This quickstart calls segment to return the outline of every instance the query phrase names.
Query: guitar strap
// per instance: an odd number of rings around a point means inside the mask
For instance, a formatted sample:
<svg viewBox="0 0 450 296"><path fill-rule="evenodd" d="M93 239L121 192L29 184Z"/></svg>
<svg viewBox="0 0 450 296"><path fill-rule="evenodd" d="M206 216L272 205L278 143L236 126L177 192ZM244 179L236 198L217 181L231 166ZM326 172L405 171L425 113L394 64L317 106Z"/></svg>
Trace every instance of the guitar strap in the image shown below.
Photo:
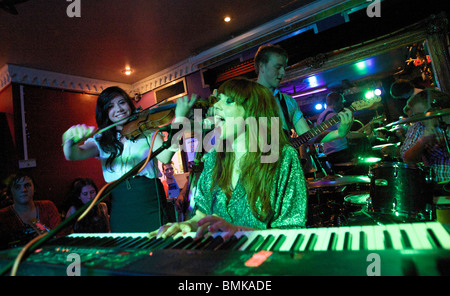
<svg viewBox="0 0 450 296"><path fill-rule="evenodd" d="M289 138L292 134L292 128L295 132L295 128L293 124L289 115L288 110L285 99L279 90L277 94L279 100L284 117L287 125L289 129L289 131L288 131L285 129L283 129Z"/></svg>

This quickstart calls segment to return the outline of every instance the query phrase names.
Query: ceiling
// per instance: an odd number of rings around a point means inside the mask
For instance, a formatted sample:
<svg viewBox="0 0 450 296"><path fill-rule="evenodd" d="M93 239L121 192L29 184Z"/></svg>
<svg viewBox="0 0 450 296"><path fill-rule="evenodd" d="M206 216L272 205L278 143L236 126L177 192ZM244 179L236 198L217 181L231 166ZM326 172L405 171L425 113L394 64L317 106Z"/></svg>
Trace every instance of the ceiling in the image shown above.
<svg viewBox="0 0 450 296"><path fill-rule="evenodd" d="M314 1L310 0L194 0L161 1L135 0L130 1L116 0L71 0L18 0L19 4L15 6L18 14L14 15L0 9L0 67L7 63L42 70L116 82L131 84L256 27ZM121 72L128 65L135 71L131 76L125 76ZM67 10L76 12L79 6L81 17L68 17ZM223 19L228 15L233 19L226 24ZM12 0L0 0L0 4Z"/></svg>
<svg viewBox="0 0 450 296"><path fill-rule="evenodd" d="M126 84L133 84L216 46L236 39L248 32L292 11L327 1L299 0L163 0L134 0L0 0L0 7L11 1L16 1L17 16L0 9L0 68L6 64ZM319 34L311 30L278 42L289 52L289 65L315 55L350 46L388 33L442 10L446 1L430 0L425 4L420 0L383 0L381 4L381 18L368 18L365 9L351 14L346 22L331 17L318 24ZM363 75L342 67L317 76L329 86L382 72L392 73L396 71L403 61L404 54L396 52L394 57L388 54L378 58L372 70ZM128 65L134 70L131 76L122 75L122 70ZM68 17L68 10L74 12L79 8L80 17ZM327 2L358 3L362 1L344 1L334 0ZM228 15L233 19L227 24L222 20Z"/></svg>

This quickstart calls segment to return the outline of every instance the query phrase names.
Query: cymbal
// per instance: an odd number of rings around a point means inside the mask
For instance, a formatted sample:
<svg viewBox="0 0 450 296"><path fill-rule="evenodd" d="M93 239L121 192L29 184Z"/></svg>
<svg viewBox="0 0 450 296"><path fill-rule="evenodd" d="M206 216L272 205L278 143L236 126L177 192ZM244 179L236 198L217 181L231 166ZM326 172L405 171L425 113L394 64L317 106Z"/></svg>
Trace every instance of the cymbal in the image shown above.
<svg viewBox="0 0 450 296"><path fill-rule="evenodd" d="M443 109L434 111L430 111L422 114L418 114L398 121L387 124L386 127L391 127L391 126L403 124L415 122L432 119L437 117L450 115L450 108L446 109Z"/></svg>
<svg viewBox="0 0 450 296"><path fill-rule="evenodd" d="M331 187L348 185L362 183L370 183L370 178L366 176L342 176L338 175L336 176L328 176L318 180L308 181L308 188L312 188Z"/></svg>

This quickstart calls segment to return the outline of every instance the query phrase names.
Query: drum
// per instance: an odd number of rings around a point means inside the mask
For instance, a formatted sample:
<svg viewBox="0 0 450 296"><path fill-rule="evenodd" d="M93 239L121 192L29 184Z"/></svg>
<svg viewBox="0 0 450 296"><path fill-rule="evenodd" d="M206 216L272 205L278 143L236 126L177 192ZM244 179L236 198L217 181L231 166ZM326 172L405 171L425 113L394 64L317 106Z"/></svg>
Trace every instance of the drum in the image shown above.
<svg viewBox="0 0 450 296"><path fill-rule="evenodd" d="M334 175L332 176L327 176L321 179L307 181L308 189L308 216L307 227L332 227L345 225L348 212L354 211L349 209L350 207L346 205L344 197L356 193L368 193L371 179L366 176L361 176L357 175L353 176L348 176Z"/></svg>
<svg viewBox="0 0 450 296"><path fill-rule="evenodd" d="M377 214L385 214L392 215L392 217L409 218L421 220L431 220L431 214L429 212L433 202L433 195L430 169L421 165L398 162L381 162L370 166L369 177L371 178L370 195L369 210Z"/></svg>
<svg viewBox="0 0 450 296"><path fill-rule="evenodd" d="M356 193L348 195L344 198L344 204L346 207L350 212L354 212L362 210L367 208L368 202L370 199L370 195L371 194L362 192L360 193Z"/></svg>
<svg viewBox="0 0 450 296"><path fill-rule="evenodd" d="M435 197L435 202L434 200L436 211L436 220L442 224L450 224L450 196L437 196L439 197Z"/></svg>

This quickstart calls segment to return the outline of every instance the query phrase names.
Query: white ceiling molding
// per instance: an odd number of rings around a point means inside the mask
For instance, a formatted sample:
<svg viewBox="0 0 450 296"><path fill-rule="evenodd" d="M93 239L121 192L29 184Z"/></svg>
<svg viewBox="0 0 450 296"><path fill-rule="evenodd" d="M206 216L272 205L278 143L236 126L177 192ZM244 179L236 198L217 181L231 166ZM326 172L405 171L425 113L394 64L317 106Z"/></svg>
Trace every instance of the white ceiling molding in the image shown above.
<svg viewBox="0 0 450 296"><path fill-rule="evenodd" d="M102 92L106 88L112 86L118 86L131 94L132 92L132 85L89 78L41 70L21 66L6 64L0 70L0 92L11 83L16 83L20 84L54 88L85 93L98 94Z"/></svg>

